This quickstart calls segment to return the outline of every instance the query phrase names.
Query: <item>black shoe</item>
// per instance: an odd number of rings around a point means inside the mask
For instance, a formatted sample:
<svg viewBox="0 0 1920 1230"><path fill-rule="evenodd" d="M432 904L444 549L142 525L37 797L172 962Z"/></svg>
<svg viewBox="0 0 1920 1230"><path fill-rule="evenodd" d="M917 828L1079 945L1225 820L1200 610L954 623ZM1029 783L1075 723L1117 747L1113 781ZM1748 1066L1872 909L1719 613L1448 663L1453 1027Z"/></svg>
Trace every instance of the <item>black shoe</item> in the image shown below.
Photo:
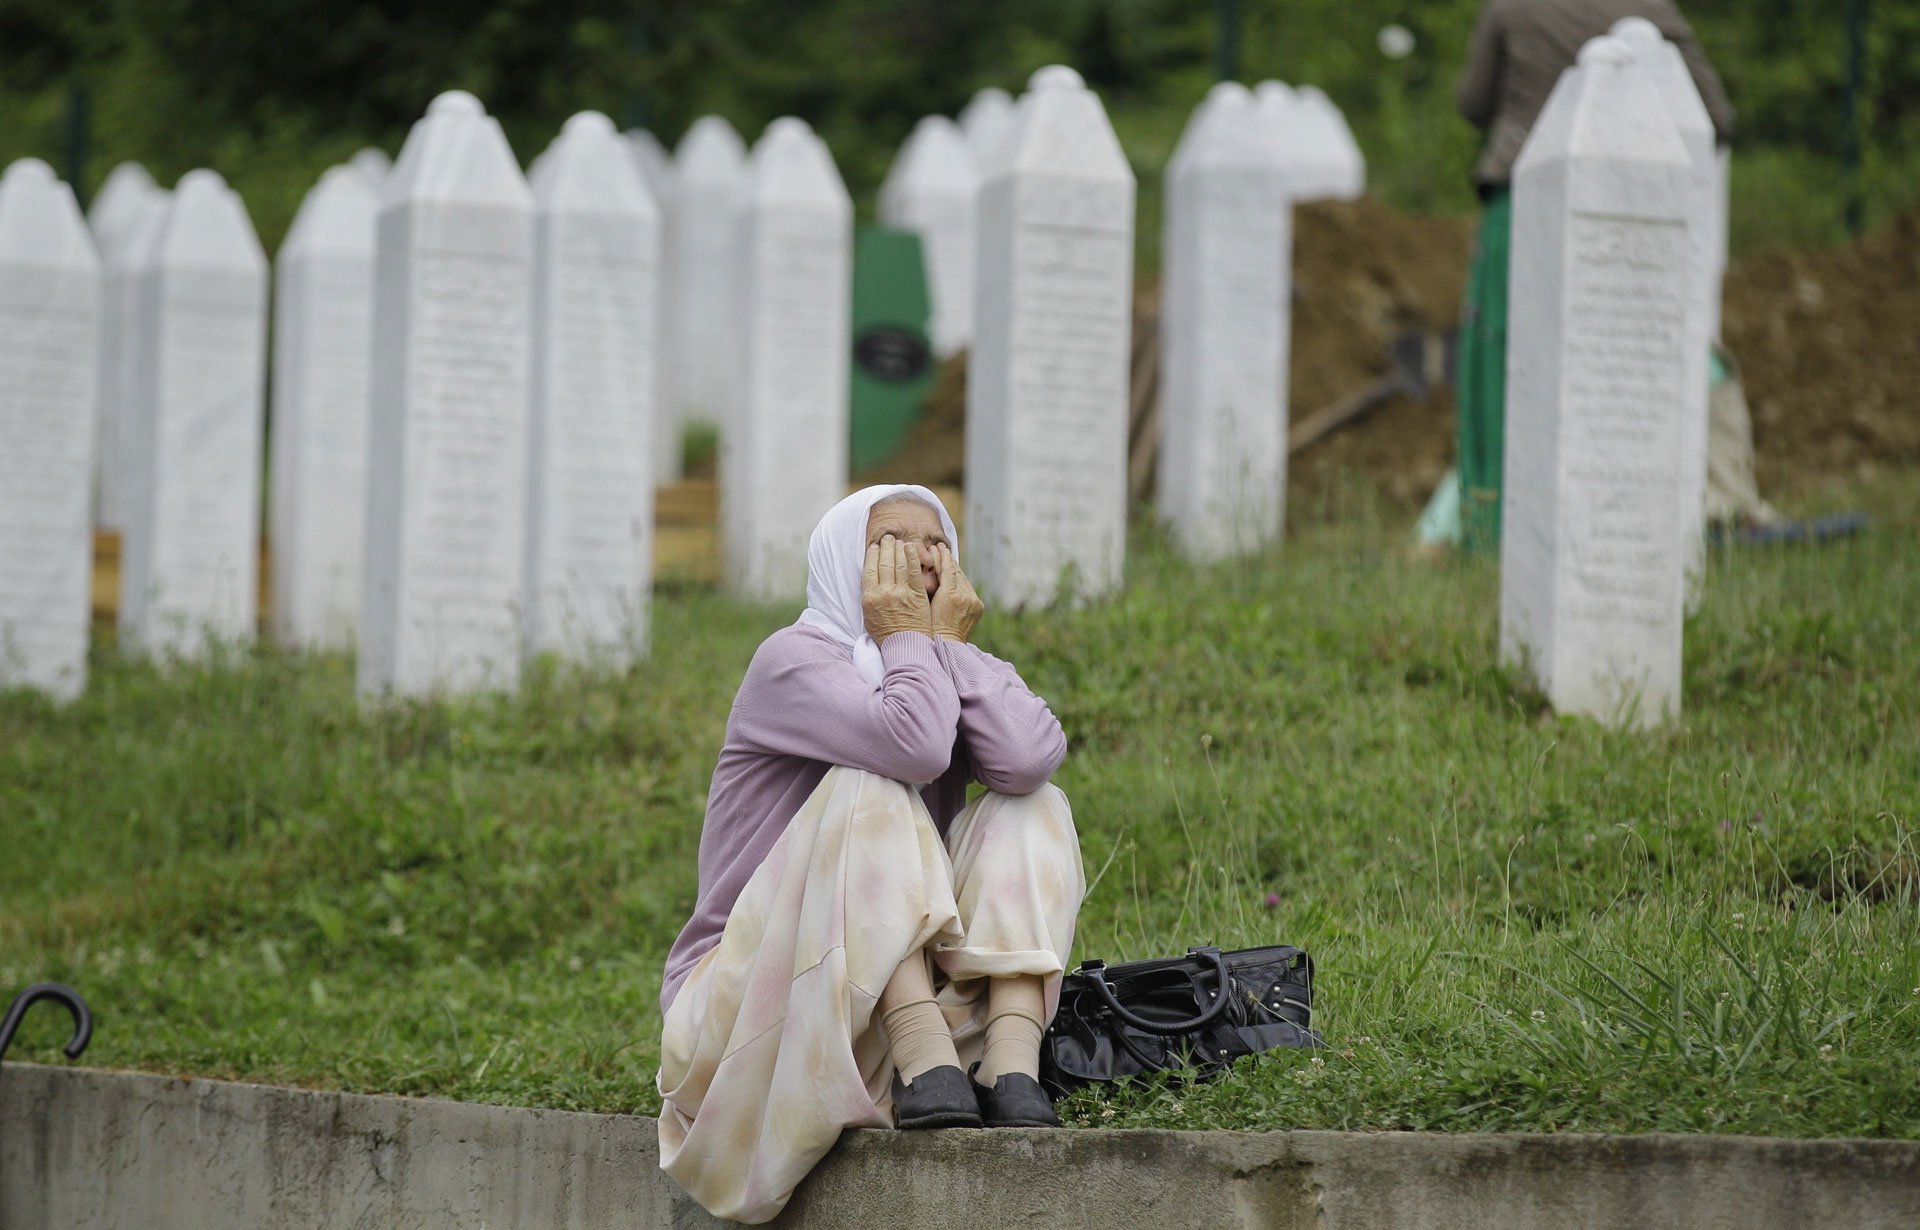
<svg viewBox="0 0 1920 1230"><path fill-rule="evenodd" d="M1052 1108L1050 1100L1036 1079L1019 1073L1001 1075L990 1089L974 1079L981 1064L976 1063L969 1069L968 1080L977 1095L981 1121L987 1127L1060 1127L1060 1121Z"/></svg>
<svg viewBox="0 0 1920 1230"><path fill-rule="evenodd" d="M909 1083L904 1082L897 1071L893 1077L892 1091L895 1126L901 1129L919 1129L961 1127L980 1128L982 1121L972 1082L957 1066L945 1065L930 1069Z"/></svg>

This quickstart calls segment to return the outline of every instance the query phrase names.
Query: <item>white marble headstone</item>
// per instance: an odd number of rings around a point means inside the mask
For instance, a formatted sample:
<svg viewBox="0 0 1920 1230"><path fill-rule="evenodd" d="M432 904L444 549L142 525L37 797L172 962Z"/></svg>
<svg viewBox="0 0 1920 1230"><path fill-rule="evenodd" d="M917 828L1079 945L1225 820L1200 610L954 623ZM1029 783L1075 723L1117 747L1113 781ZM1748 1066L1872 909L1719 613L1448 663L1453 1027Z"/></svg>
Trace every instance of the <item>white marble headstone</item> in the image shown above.
<svg viewBox="0 0 1920 1230"><path fill-rule="evenodd" d="M0 690L28 686L70 700L84 688L90 613L92 545L88 500L94 443L101 277L93 242L71 191L43 161L23 158L0 175Z"/></svg>
<svg viewBox="0 0 1920 1230"><path fill-rule="evenodd" d="M629 662L645 653L652 564L654 368L660 269L659 213L623 138L604 115L589 111L570 118L533 185L536 226L526 580L527 649L532 654L552 652L569 661Z"/></svg>
<svg viewBox="0 0 1920 1230"><path fill-rule="evenodd" d="M1021 606L1048 602L1066 586L1079 598L1107 595L1121 583L1125 552L1135 179L1098 98L1071 68L1052 66L1035 72L1001 156L987 166L980 199L974 338L968 366L966 462L970 574L989 600Z"/></svg>
<svg viewBox="0 0 1920 1230"><path fill-rule="evenodd" d="M1557 711L1646 727L1680 711L1683 575L1681 454L1691 369L1688 358L1690 158L1654 84L1618 39L1590 42L1557 85L1519 158L1514 175L1501 570L1502 657L1529 669Z"/></svg>
<svg viewBox="0 0 1920 1230"><path fill-rule="evenodd" d="M162 224L145 233L132 255L137 311L131 338L130 391L122 427L127 467L120 581L119 627L123 642L150 654L192 657L206 650L208 640L250 640L257 622L268 265L243 203L215 171L190 171L178 184Z"/></svg>
<svg viewBox="0 0 1920 1230"><path fill-rule="evenodd" d="M130 312L131 290L124 276L126 254L142 225L164 209L168 196L138 163L124 162L112 169L94 200L89 215L96 251L104 273L98 353L98 407L94 453L94 506L98 523L117 530L120 526L118 465L120 460L118 429L125 380L123 335Z"/></svg>
<svg viewBox="0 0 1920 1230"><path fill-rule="evenodd" d="M1706 567L1705 514L1708 437L1709 360L1715 303L1719 297L1718 262L1712 248L1716 185L1715 134L1712 122L1678 48L1665 40L1652 22L1634 16L1615 23L1611 33L1629 48L1639 66L1651 77L1689 154L1692 168L1692 190L1688 204L1689 267L1691 290L1687 323L1688 397L1685 412L1681 459L1683 536L1690 608L1697 602Z"/></svg>
<svg viewBox="0 0 1920 1230"><path fill-rule="evenodd" d="M1318 86L1301 86L1296 94L1302 115L1319 131L1313 139L1315 148L1326 150L1324 195L1341 200L1356 199L1365 194L1366 176L1365 160L1341 109Z"/></svg>
<svg viewBox="0 0 1920 1230"><path fill-rule="evenodd" d="M922 119L897 156L879 193L878 212L883 225L919 234L925 252L932 309L930 331L934 351L943 358L967 347L972 328L976 207L980 178L976 157L958 126L943 116Z"/></svg>
<svg viewBox="0 0 1920 1230"><path fill-rule="evenodd" d="M674 172L673 157L654 133L644 128L628 129L624 136L642 179L657 208L661 208L665 198L670 195Z"/></svg>
<svg viewBox="0 0 1920 1230"><path fill-rule="evenodd" d="M1297 91L1283 82L1268 80L1255 87L1256 109L1280 141L1290 194L1297 203L1360 195L1364 182L1364 164L1360 168L1361 188L1348 193L1353 177L1353 160L1357 151L1349 152L1341 139L1344 123L1323 96L1319 106L1308 102L1305 89Z"/></svg>
<svg viewBox="0 0 1920 1230"><path fill-rule="evenodd" d="M347 648L355 643L362 609L373 304L373 248L379 194L358 167L330 168L305 198L277 255L269 469L270 623L277 640L299 647Z"/></svg>
<svg viewBox="0 0 1920 1230"><path fill-rule="evenodd" d="M392 170L391 160L385 152L377 148L367 147L354 154L348 164L353 170L357 171L376 192L382 189Z"/></svg>
<svg viewBox="0 0 1920 1230"><path fill-rule="evenodd" d="M997 87L987 87L976 92L958 116L958 122L979 164L984 168L989 157L997 152L1001 143L1012 129L1014 118L1014 102L1007 92Z"/></svg>
<svg viewBox="0 0 1920 1230"><path fill-rule="evenodd" d="M140 288L135 269L135 256L151 249L170 212L173 193L162 189L143 200L117 249L101 256L105 265L100 386L100 414L96 434L99 449L94 466L97 478L96 521L102 528L119 531L124 528L134 427L128 420L133 412L139 374L134 368L136 336L141 320Z"/></svg>
<svg viewBox="0 0 1920 1230"><path fill-rule="evenodd" d="M741 403L722 435L720 483L727 575L734 591L756 601L792 600L805 593L807 540L818 519L847 492L849 458L849 368L852 261L852 203L827 148L803 121L790 117L774 120L754 147L742 200L738 231Z"/></svg>
<svg viewBox="0 0 1920 1230"><path fill-rule="evenodd" d="M161 192L145 168L137 162L127 161L116 165L105 178L88 211L87 220L93 233L96 249L103 253L123 241L138 213L142 202Z"/></svg>
<svg viewBox="0 0 1920 1230"><path fill-rule="evenodd" d="M628 130L624 135L654 209L657 252L655 279L655 309L649 325L653 332L642 341L650 356L652 389L649 416L652 426L648 448L653 482L671 482L681 477L683 421L673 408L675 391L668 332L672 325L667 296L675 284L672 263L675 248L671 227L677 178L673 156L652 132L638 128Z"/></svg>
<svg viewBox="0 0 1920 1230"><path fill-rule="evenodd" d="M1287 378L1290 335L1291 212L1280 140L1243 85L1222 82L1197 107L1166 169L1161 373L1162 439L1159 455L1158 505L1183 552L1196 559L1216 560L1250 552L1278 538L1283 520L1287 456Z"/></svg>
<svg viewBox="0 0 1920 1230"><path fill-rule="evenodd" d="M670 294L666 297L667 365L673 391L664 420L671 425L668 438L663 438L660 462L677 474L679 432L689 422L724 426L735 396L741 342L732 299L738 279L735 215L747 173L745 146L733 128L718 115L697 119L679 143L674 160L674 188L668 219Z"/></svg>
<svg viewBox="0 0 1920 1230"><path fill-rule="evenodd" d="M363 694L457 692L515 685L521 648L533 248L532 198L502 131L472 95L453 90L436 98L409 135L384 193L376 227L374 335L366 561L358 683Z"/></svg>

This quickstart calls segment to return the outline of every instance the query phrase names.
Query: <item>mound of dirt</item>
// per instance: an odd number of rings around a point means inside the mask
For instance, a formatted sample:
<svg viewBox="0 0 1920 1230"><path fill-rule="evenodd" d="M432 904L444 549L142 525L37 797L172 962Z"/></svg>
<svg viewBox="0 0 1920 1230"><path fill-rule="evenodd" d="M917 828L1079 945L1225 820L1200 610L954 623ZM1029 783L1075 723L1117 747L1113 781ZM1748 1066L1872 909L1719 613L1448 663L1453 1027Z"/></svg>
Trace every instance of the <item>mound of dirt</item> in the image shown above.
<svg viewBox="0 0 1920 1230"><path fill-rule="evenodd" d="M1387 343L1406 329L1449 329L1457 319L1470 235L1467 220L1406 216L1371 198L1349 203L1316 203L1296 210L1291 399L1295 419L1321 410L1366 387L1387 370ZM1452 458L1452 398L1444 388L1422 403L1396 397L1353 428L1340 432L1296 459L1291 478L1292 499L1310 506L1317 505L1342 470L1379 475L1383 492L1394 504L1418 504L1430 491ZM862 481L960 485L964 479L965 355L948 360L902 453L861 475ZM1138 352L1156 344L1158 285L1142 284L1135 302L1136 371L1152 372Z"/></svg>
<svg viewBox="0 0 1920 1230"><path fill-rule="evenodd" d="M1374 198L1350 202L1318 202L1295 210L1293 324L1289 415L1295 423L1358 392L1388 369L1387 347L1398 334L1414 329L1447 330L1457 326L1472 235L1470 219L1403 215ZM1296 455L1289 466L1289 521L1337 515L1341 476L1370 475L1384 504L1397 511L1420 506L1453 460L1453 395L1443 380L1422 400L1397 396L1360 421Z"/></svg>
<svg viewBox="0 0 1920 1230"><path fill-rule="evenodd" d="M1739 363L1753 418L1757 476L1763 495L1816 476L1866 476L1883 467L1920 465L1920 207L1839 250L1765 254L1731 268L1725 284L1723 337Z"/></svg>
<svg viewBox="0 0 1920 1230"><path fill-rule="evenodd" d="M1739 362L1753 413L1757 468L1763 494L1813 476L1866 474L1879 467L1920 465L1920 208L1882 230L1837 250L1764 255L1731 269L1725 285L1725 338ZM1294 423L1357 392L1388 370L1388 342L1409 329L1452 329L1458 321L1474 220L1405 215L1372 198L1350 203L1317 203L1296 210L1290 405ZM1416 511L1453 461L1453 391L1441 380L1423 400L1397 396L1364 418L1294 456L1289 471L1290 520L1339 516L1355 476L1370 482L1383 512ZM965 357L947 363L902 454L862 476L867 481L916 481L959 486L964 479ZM1136 378L1152 379L1159 287L1140 286L1134 320Z"/></svg>

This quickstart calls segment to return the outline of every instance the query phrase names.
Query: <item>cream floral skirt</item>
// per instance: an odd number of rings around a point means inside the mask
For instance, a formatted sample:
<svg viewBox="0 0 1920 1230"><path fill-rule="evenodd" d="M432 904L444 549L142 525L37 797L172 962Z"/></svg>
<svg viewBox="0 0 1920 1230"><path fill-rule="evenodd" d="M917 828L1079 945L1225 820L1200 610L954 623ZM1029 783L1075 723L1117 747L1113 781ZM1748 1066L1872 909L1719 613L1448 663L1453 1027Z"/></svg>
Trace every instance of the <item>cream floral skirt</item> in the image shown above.
<svg viewBox="0 0 1920 1230"><path fill-rule="evenodd" d="M908 954L929 946L946 981L937 995L965 1066L983 1050L988 977L1043 975L1047 1017L1054 1012L1086 883L1067 797L1050 785L1028 796L983 795L954 819L944 846L917 791L858 769L831 768L753 876L729 916L720 943L692 970L664 1018L658 1084L664 1101L659 1126L662 1169L714 1215L754 1224L772 1219L845 1127L889 1127L892 1059L873 1009L890 976Z"/></svg>

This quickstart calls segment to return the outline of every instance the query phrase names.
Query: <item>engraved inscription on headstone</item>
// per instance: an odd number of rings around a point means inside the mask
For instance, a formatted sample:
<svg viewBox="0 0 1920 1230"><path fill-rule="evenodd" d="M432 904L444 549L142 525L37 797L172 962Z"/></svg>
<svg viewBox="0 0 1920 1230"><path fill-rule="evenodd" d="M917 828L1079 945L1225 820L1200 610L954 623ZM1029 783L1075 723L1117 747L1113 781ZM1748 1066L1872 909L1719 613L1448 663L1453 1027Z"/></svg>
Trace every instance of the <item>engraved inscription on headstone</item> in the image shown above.
<svg viewBox="0 0 1920 1230"><path fill-rule="evenodd" d="M1692 170L1688 220L1690 295L1684 325L1687 391L1679 468L1683 544L1690 606L1697 604L1706 566L1705 517L1708 459L1708 367L1713 325L1713 304L1719 296L1717 260L1711 250L1716 184L1715 135L1712 122L1678 48L1665 41L1656 27L1644 18L1627 18L1615 23L1612 34L1630 49L1638 65L1650 76L1689 154Z"/></svg>
<svg viewBox="0 0 1920 1230"><path fill-rule="evenodd" d="M673 247L667 259L666 361L671 392L658 434L658 471L663 477L678 476L680 431L689 423L726 427L736 396L740 346L734 301L739 274L736 248L736 212L747 172L745 146L733 128L720 116L706 116L696 120L678 144L674 161L674 190L668 216L667 238Z"/></svg>
<svg viewBox="0 0 1920 1230"><path fill-rule="evenodd" d="M738 416L722 434L720 485L727 574L734 591L757 600L792 600L805 592L807 540L816 521L844 494L848 480L852 206L826 144L802 121L789 117L774 121L754 148L739 221L741 354L742 397Z"/></svg>
<svg viewBox="0 0 1920 1230"><path fill-rule="evenodd" d="M77 696L85 684L92 550L88 504L94 437L101 282L94 246L71 190L40 160L23 158L0 175L0 689L29 686L64 700Z"/></svg>
<svg viewBox="0 0 1920 1230"><path fill-rule="evenodd" d="M517 681L521 639L533 234L531 195L498 125L471 95L456 91L439 96L410 134L383 196L376 229L374 335L365 571L359 685L364 694L453 692L511 686Z"/></svg>
<svg viewBox="0 0 1920 1230"><path fill-rule="evenodd" d="M1159 455L1158 504L1184 553L1208 561L1245 553L1279 537L1285 494L1291 216L1280 141L1244 86L1223 82L1196 111L1167 169L1162 313L1162 441Z"/></svg>
<svg viewBox="0 0 1920 1230"><path fill-rule="evenodd" d="M303 203L278 254L270 454L271 623L276 637L289 644L343 649L355 643L362 604L373 299L373 245L378 196L364 171L343 165L328 170Z"/></svg>
<svg viewBox="0 0 1920 1230"><path fill-rule="evenodd" d="M130 272L133 254L145 244L150 245L166 214L172 194L153 185L145 174L118 176L127 164L115 171L122 188L117 203L96 199L96 247L104 273L98 372L99 399L94 470L96 520L103 529L122 529L127 462L124 436L133 429L124 425L132 395L130 363L137 320L137 289Z"/></svg>
<svg viewBox="0 0 1920 1230"><path fill-rule="evenodd" d="M132 256L138 307L124 437L127 474L119 623L122 641L152 654L192 656L204 651L209 641L250 639L256 628L268 266L243 204L216 172L197 169L181 179L163 223Z"/></svg>
<svg viewBox="0 0 1920 1230"><path fill-rule="evenodd" d="M533 185L536 209L533 380L528 489L526 642L529 653L554 652L569 660L627 662L645 653L652 555L652 430L660 233L658 213L625 142L605 116L588 111L570 118Z"/></svg>
<svg viewBox="0 0 1920 1230"><path fill-rule="evenodd" d="M1502 653L1531 671L1557 710L1617 723L1651 725L1679 714L1683 584L1682 447L1688 398L1690 166L1685 148L1653 84L1618 40L1596 39L1561 79L1516 166L1501 571Z"/></svg>
<svg viewBox="0 0 1920 1230"><path fill-rule="evenodd" d="M1018 606L1048 602L1064 589L1081 598L1105 595L1119 586L1124 565L1134 179L1099 101L1071 69L1055 66L1036 72L998 166L989 169L981 191L974 336L969 372L966 466L971 575L988 598Z"/></svg>
<svg viewBox="0 0 1920 1230"><path fill-rule="evenodd" d="M95 249L106 280L103 290L97 363L98 407L93 463L93 507L99 524L116 529L120 525L117 488L110 471L119 454L116 447L119 390L122 384L120 335L126 313L117 307L125 280L117 273L123 266L124 256L148 211L160 208L168 195L155 185L147 171L138 163L123 162L111 169L87 212Z"/></svg>

